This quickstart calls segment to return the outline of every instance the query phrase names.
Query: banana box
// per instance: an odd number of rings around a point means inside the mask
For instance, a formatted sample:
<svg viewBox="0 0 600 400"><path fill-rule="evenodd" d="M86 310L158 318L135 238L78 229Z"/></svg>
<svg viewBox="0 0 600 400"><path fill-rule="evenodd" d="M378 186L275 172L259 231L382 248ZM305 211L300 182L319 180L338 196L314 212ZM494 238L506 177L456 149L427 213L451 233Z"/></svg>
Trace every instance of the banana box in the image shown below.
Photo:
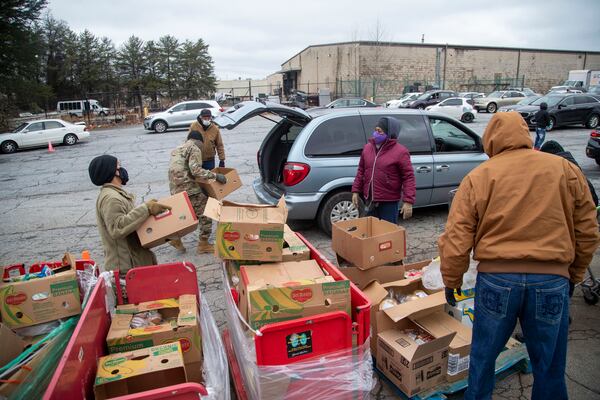
<svg viewBox="0 0 600 400"><path fill-rule="evenodd" d="M183 383L187 381L186 373L180 343L175 342L157 346L105 356L98 359L98 366L94 386L94 395L97 400L102 400L141 392Z"/></svg>
<svg viewBox="0 0 600 400"><path fill-rule="evenodd" d="M351 315L350 280L335 281L331 276L326 276L315 260L289 262L244 266L240 267L241 286L240 301L240 311L253 329L257 329L267 324L295 319L335 311L342 311Z"/></svg>
<svg viewBox="0 0 600 400"><path fill-rule="evenodd" d="M284 227L287 217L287 210L283 196L276 205L240 204L227 201L219 201L213 198L209 198L203 215L216 221L217 225L215 244L215 256L225 260L248 260L270 262L282 261Z"/></svg>
<svg viewBox="0 0 600 400"><path fill-rule="evenodd" d="M81 310L80 294L74 261L68 262L73 258L65 256L63 272L59 272L45 277L31 277L31 279L14 282L0 283L0 313L4 324L13 329L30 326L80 314Z"/></svg>
<svg viewBox="0 0 600 400"><path fill-rule="evenodd" d="M284 242L282 254L282 262L293 261L310 260L310 250L308 247L286 223L284 226Z"/></svg>
<svg viewBox="0 0 600 400"><path fill-rule="evenodd" d="M195 295L182 295L178 299L172 298L118 306L112 319L110 328L106 338L108 350L110 354L141 349L167 343L176 342L181 343L181 349L186 365L202 362L202 347L200 329L198 325L197 303ZM159 317L152 317L150 325L135 328L131 326L137 326L134 319L142 313L158 311Z"/></svg>

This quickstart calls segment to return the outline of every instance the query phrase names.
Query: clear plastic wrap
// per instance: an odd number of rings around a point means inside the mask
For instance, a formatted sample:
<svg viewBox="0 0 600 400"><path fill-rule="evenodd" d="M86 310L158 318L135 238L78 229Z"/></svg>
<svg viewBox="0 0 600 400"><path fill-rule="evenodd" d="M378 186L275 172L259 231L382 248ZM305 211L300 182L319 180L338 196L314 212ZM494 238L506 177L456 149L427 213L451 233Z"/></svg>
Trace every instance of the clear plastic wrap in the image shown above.
<svg viewBox="0 0 600 400"><path fill-rule="evenodd" d="M423 268L422 278L423 286L428 289L433 290L439 290L444 288L444 285L440 268L441 266L439 257L435 257L429 265ZM463 276L463 282L461 289L465 290L474 288L476 282L478 261L475 261L471 256L468 271Z"/></svg>
<svg viewBox="0 0 600 400"><path fill-rule="evenodd" d="M208 393L208 397L202 397L202 399L219 400L230 400L229 370L228 365L221 336L218 327L206 301L202 301L201 295L200 308L200 325L202 334L203 364L203 372L205 380L205 387Z"/></svg>
<svg viewBox="0 0 600 400"><path fill-rule="evenodd" d="M261 333L252 330L244 324L238 309L233 300L226 270L223 265L223 287L225 291L227 322L232 343L241 371L244 387L250 399L262 399L300 398L304 400L349 398L358 399L366 399L374 386L374 380L372 360L369 344L370 340L366 340L364 344L344 351L331 353L321 357L280 366L258 366L256 362L256 354L254 342L254 336Z"/></svg>

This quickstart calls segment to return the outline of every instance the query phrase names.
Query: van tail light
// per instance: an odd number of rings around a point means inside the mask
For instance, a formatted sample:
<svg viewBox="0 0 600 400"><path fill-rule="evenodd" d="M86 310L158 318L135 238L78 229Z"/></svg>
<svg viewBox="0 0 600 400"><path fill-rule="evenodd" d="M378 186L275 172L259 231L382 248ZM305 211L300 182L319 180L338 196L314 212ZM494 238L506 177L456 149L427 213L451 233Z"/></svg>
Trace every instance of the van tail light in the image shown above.
<svg viewBox="0 0 600 400"><path fill-rule="evenodd" d="M289 162L285 163L283 171L283 181L284 185L289 186L293 186L299 183L305 179L309 172L310 168L308 164L300 163Z"/></svg>
<svg viewBox="0 0 600 400"><path fill-rule="evenodd" d="M600 132L596 130L595 130L590 133L590 136L596 138L600 138Z"/></svg>

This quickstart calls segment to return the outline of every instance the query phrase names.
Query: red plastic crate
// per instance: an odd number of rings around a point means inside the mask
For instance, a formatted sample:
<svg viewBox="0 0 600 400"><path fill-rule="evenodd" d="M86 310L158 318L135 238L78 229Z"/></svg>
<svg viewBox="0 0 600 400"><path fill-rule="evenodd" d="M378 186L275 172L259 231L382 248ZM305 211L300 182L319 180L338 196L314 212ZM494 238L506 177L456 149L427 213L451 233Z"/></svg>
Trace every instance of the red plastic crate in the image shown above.
<svg viewBox="0 0 600 400"><path fill-rule="evenodd" d="M106 307L105 298L107 288L102 278L94 289L54 374L43 398L45 400L53 400L93 398L93 387L98 358L108 354L105 340L110 324L110 314ZM183 294L194 294L200 299L194 265L189 263L174 263L154 266L140 267L130 270L126 277L130 302L141 302L179 296ZM200 396L206 396L207 392L204 386L196 383L186 383L115 398L121 400L143 399L148 400L168 398L180 400L196 399Z"/></svg>

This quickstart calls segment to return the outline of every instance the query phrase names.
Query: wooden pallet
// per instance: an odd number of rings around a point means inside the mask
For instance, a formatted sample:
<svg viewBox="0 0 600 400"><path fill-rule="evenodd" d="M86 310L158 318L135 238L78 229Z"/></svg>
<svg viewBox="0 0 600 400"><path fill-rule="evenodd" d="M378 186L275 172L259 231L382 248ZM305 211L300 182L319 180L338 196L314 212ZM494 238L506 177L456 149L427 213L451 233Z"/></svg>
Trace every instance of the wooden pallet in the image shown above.
<svg viewBox="0 0 600 400"><path fill-rule="evenodd" d="M506 349L501 352L496 360L495 370L496 380L501 380L517 372L531 373L531 365L525 344L511 338L506 345ZM423 392L411 398L410 400L438 400L447 399L446 395L456 393L468 387L468 379L466 378L456 382L443 384ZM374 367L379 377L395 390L396 394L403 399L409 399L404 393L398 388L376 367L374 362Z"/></svg>

